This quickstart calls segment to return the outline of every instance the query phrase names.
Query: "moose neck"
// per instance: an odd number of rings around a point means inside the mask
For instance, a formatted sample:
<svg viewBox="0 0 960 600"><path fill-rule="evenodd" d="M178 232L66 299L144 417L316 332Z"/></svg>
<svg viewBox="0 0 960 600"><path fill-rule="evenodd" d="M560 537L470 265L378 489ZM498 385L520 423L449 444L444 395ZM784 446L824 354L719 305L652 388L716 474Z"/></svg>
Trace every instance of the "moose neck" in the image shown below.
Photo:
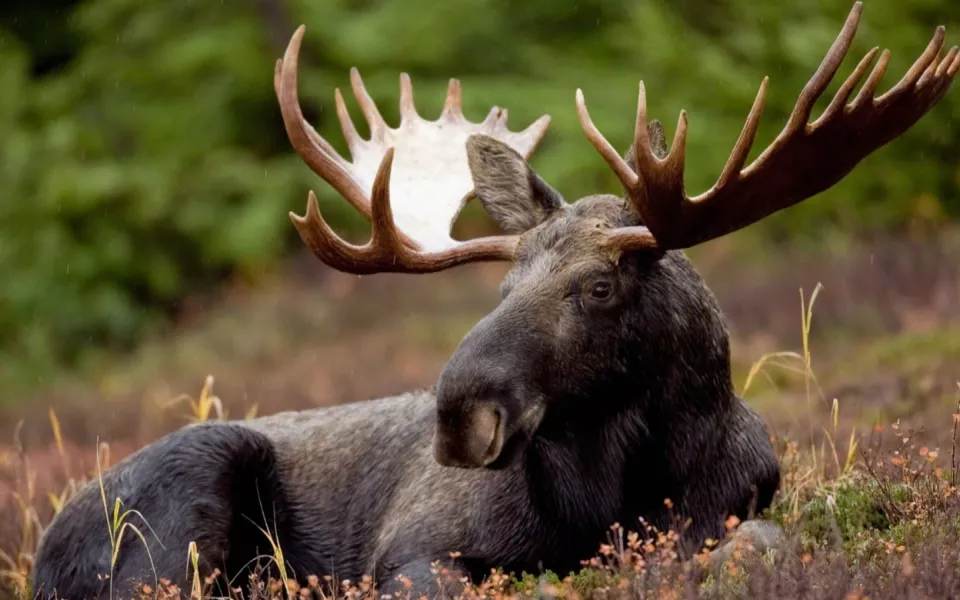
<svg viewBox="0 0 960 600"><path fill-rule="evenodd" d="M548 415L525 453L522 464L534 498L560 521L585 525L607 526L630 506L661 503L666 496L677 497L679 481L670 475L687 471L694 466L676 463L695 460L702 454L696 449L714 445L722 432L722 417L736 399L726 386L718 385L698 387L696 373L688 373L685 382L678 378L652 386L643 381L633 381L631 385L583 399L583 404L563 414Z"/></svg>

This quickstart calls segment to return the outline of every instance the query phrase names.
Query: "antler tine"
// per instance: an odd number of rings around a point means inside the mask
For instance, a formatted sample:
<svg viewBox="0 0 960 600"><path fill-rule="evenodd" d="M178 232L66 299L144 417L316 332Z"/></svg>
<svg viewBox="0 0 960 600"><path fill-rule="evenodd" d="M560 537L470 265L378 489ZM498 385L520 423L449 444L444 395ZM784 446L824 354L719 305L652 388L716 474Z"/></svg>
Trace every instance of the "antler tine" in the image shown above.
<svg viewBox="0 0 960 600"><path fill-rule="evenodd" d="M400 86L401 90L400 99L400 105L401 125L415 122L421 119L417 112L414 101L414 94L412 82L408 73L401 73L400 78Z"/></svg>
<svg viewBox="0 0 960 600"><path fill-rule="evenodd" d="M865 82L858 94L849 105L849 109L852 111L858 111L865 103L874 101L874 94L888 66L891 54L889 50L885 49L881 54L877 63Z"/></svg>
<svg viewBox="0 0 960 600"><path fill-rule="evenodd" d="M766 96L769 84L769 77L765 77L761 85L737 142L717 182L715 187L721 188L727 185L735 176L740 174L752 148L759 126L765 104Z"/></svg>
<svg viewBox="0 0 960 600"><path fill-rule="evenodd" d="M593 123L586 105L582 89L578 88L576 92L575 101L580 125L586 137L613 171L624 186L630 190L640 184L640 179ZM646 127L641 125L640 110L638 110L637 129L637 136L639 140L640 130L646 131Z"/></svg>
<svg viewBox="0 0 960 600"><path fill-rule="evenodd" d="M654 152L648 127L646 94L644 82L640 80L638 87L637 112L634 136L634 157L637 167L636 183L631 186L625 184L628 198L647 226L659 241L666 233L660 226L660 222L665 218L657 213L676 213L681 209L679 198L683 197L683 179L685 159L687 124L686 110L681 110L674 139L668 154L661 158ZM675 189L679 192L673 201L663 201L658 207L652 207L645 188L649 185L655 188Z"/></svg>
<svg viewBox="0 0 960 600"><path fill-rule="evenodd" d="M408 254L394 223L393 213L390 202L390 182L395 151L392 146L385 153L374 180L371 200L372 214L371 218L372 230L369 245L380 261L393 257L400 259L408 259L415 255ZM374 263L379 261L372 260L370 262ZM414 246L417 250L420 246Z"/></svg>
<svg viewBox="0 0 960 600"><path fill-rule="evenodd" d="M941 60L942 47L937 51L936 55L923 72L916 83L916 87L924 87L926 84L934 74L938 65Z"/></svg>
<svg viewBox="0 0 960 600"><path fill-rule="evenodd" d="M341 128L342 133L350 151L352 156L355 156L359 147L366 143L358 132L351 118L342 94L339 88L335 88L335 103L337 115Z"/></svg>
<svg viewBox="0 0 960 600"><path fill-rule="evenodd" d="M527 139L526 148L520 153L525 159L529 159L533 152L545 135L551 122L550 115L543 115L522 131L518 135Z"/></svg>
<svg viewBox="0 0 960 600"><path fill-rule="evenodd" d="M854 4L840 33L823 59L820 66L808 82L799 96L789 120L785 128L785 132L794 132L807 125L813 106L829 85L848 51L856 33L862 11L862 2L858 1Z"/></svg>
<svg viewBox="0 0 960 600"><path fill-rule="evenodd" d="M308 194L306 214L302 217L291 211L288 214L303 241L321 261L337 268L348 263L353 269L363 266L363 247L353 245L339 237L327 223L321 214L315 194L311 190Z"/></svg>
<svg viewBox="0 0 960 600"><path fill-rule="evenodd" d="M345 164L345 162L336 150L325 139L321 137L309 123L304 120L304 127L307 133L313 141L316 144L331 156ZM277 59L275 63L274 84L276 96L280 97L280 90L283 59Z"/></svg>
<svg viewBox="0 0 960 600"><path fill-rule="evenodd" d="M299 104L297 85L297 72L299 52L305 28L302 24L293 35L282 60L278 61L275 73L275 85L286 132L295 151L314 172L328 182L364 216L369 217L370 206L366 194L358 182L354 180L346 166L346 162L326 141L321 138L305 119Z"/></svg>
<svg viewBox="0 0 960 600"><path fill-rule="evenodd" d="M582 90L578 88L576 92L576 106L581 127L586 137L614 172L624 187L630 191L629 198L643 217L645 203L643 198L644 194L643 180L617 152L594 124L589 114ZM659 246L657 241L647 226L634 226L616 229L607 236L606 243L624 252L644 249L654 250ZM641 148L645 154L649 150L651 154L643 82L639 86L638 104L634 140L634 152L635 158Z"/></svg>
<svg viewBox="0 0 960 600"><path fill-rule="evenodd" d="M861 59L854 71L844 82L836 93L825 111L811 126L816 127L826 120L834 118L836 114L843 110L852 91L860 82L879 51L879 47L874 47Z"/></svg>
<svg viewBox="0 0 960 600"><path fill-rule="evenodd" d="M957 62L958 55L960 55L960 48L957 46L953 46L938 66L934 74L937 77L942 77L947 71L950 66L955 62L960 66L960 62Z"/></svg>
<svg viewBox="0 0 960 600"><path fill-rule="evenodd" d="M497 120L502 109L497 106L493 106L489 111L486 117L481 123L481 127L488 128L492 126Z"/></svg>
<svg viewBox="0 0 960 600"><path fill-rule="evenodd" d="M463 120L462 105L462 86L460 81L455 78L450 78L448 85L448 90L441 115L441 119L452 122L458 122Z"/></svg>
<svg viewBox="0 0 960 600"><path fill-rule="evenodd" d="M374 101L367 91L357 68L353 66L350 71L350 78L353 91L359 105L368 123L372 141L382 141L388 127L385 121L379 111Z"/></svg>
<svg viewBox="0 0 960 600"><path fill-rule="evenodd" d="M322 216L315 195L309 191L306 217L300 217L291 212L290 216L300 236L317 257L332 267L356 274L370 274L381 271L385 262L396 261L393 257L404 258L416 257L416 252L410 253L404 246L404 241L394 225L389 196L389 182L393 164L394 148L389 148L383 157L374 182L371 205L372 236L368 243L361 246L354 245L344 240L336 234Z"/></svg>
<svg viewBox="0 0 960 600"><path fill-rule="evenodd" d="M941 24L936 29L926 49L896 85L874 101L881 104L905 93L919 83L920 79L930 64L935 61L943 45L945 37L945 27Z"/></svg>
<svg viewBox="0 0 960 600"><path fill-rule="evenodd" d="M507 130L508 110L507 108L501 108L494 121L491 125L491 131L503 130Z"/></svg>

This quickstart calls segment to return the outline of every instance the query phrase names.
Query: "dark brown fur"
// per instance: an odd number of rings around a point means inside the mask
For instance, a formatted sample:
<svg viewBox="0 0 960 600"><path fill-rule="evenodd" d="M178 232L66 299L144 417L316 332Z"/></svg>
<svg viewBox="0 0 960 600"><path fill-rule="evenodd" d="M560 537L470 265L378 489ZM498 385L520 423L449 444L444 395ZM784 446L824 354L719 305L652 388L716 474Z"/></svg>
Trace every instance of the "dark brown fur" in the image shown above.
<svg viewBox="0 0 960 600"><path fill-rule="evenodd" d="M389 588L402 573L421 586L434 585L429 562L459 551L458 567L478 579L497 566L512 570L569 572L594 553L614 521L636 531L641 517L664 529L672 524L664 499L671 498L677 517L691 519L686 538L692 549L706 537L720 537L729 514L745 519L768 506L779 483L779 471L762 420L733 392L728 335L718 303L681 252L621 254L603 244L602 230L641 222L620 197L599 195L568 204L527 166L517 153L491 138L476 135L467 145L478 198L505 230L522 234L514 266L502 283L502 302L468 333L445 367L436 386L422 392L240 422L188 425L118 464L105 475L106 495L142 512L165 546L147 534L159 575L181 582L187 572L187 543L196 540L206 568L219 567L242 583L246 561L271 549L254 522L277 533L292 572L354 579L368 572ZM66 506L47 531L37 556L33 581L45 594L55 590L63 597L95 597L104 587L96 575L109 572L109 542L98 486L93 483ZM146 553L131 534L121 549L114 586L152 578Z"/></svg>

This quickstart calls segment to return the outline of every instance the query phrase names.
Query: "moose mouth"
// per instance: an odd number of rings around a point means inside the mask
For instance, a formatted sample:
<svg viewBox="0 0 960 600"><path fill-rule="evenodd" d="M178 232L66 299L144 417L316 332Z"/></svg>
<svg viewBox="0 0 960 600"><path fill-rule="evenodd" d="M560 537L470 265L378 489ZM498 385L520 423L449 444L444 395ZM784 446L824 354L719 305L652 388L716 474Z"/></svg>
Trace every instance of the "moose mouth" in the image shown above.
<svg viewBox="0 0 960 600"><path fill-rule="evenodd" d="M466 421L463 427L448 427L438 420L434 441L435 460L442 466L475 469L483 468L498 470L514 464L528 444L543 417L545 407L542 402L535 402L529 406L515 419L510 419L507 410L498 402L475 408L468 416L458 421Z"/></svg>

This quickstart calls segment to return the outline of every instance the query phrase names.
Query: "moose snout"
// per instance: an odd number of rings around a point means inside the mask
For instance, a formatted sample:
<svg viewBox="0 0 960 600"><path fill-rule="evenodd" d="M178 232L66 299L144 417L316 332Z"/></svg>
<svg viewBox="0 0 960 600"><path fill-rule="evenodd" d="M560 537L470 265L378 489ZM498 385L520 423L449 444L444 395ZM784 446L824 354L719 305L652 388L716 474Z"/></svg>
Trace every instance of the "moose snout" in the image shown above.
<svg viewBox="0 0 960 600"><path fill-rule="evenodd" d="M439 415L435 431L434 448L435 460L442 466L466 468L481 468L487 466L498 458L504 445L504 436L505 422L503 409L497 404L481 404L465 412L457 411Z"/></svg>

